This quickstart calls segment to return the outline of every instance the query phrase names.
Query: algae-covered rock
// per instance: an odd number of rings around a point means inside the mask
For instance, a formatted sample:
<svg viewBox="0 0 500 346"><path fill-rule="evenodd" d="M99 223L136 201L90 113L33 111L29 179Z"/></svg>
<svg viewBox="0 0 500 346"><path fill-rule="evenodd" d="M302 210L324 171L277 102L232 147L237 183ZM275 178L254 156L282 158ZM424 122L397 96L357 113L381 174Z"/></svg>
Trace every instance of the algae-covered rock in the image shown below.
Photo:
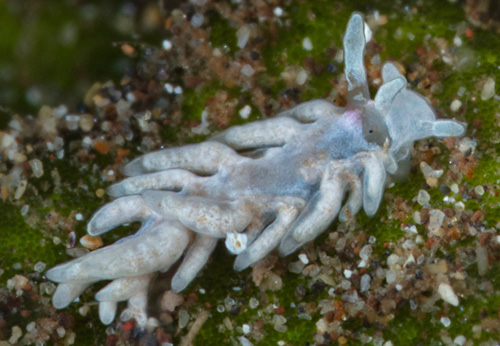
<svg viewBox="0 0 500 346"><path fill-rule="evenodd" d="M491 344L500 337L498 314L499 207L498 130L500 123L498 89L500 74L497 50L500 38L494 30L479 28L468 20L474 2L467 2L467 14L461 2L424 0L400 5L374 0L354 1L224 2L208 0L176 3L104 4L82 5L59 2L26 9L19 5L0 4L0 43L1 124L0 134L0 340L22 343L77 344L188 344L201 345L224 344L264 345L331 344ZM342 36L351 12L362 11L374 36L365 54L368 78L374 90L381 82L381 61L392 60L406 77L411 87L429 99L440 117L467 122L468 130L465 138L422 141L415 146L409 181L387 189L380 211L371 219L361 215L348 224L333 224L330 232L286 259L270 256L252 269L236 274L232 269L232 258L221 245L204 271L172 309L162 310L161 298L168 288L170 272L158 276L150 300L150 320L145 330L136 329L133 322L117 319L107 328L100 324L93 296L100 287L92 287L69 309L55 310L49 301L55 287L43 277L44 270L90 250L81 244L87 220L108 198L103 191L121 176L120 167L138 154L168 146L201 141L222 128L270 116L305 100L324 97L339 105L345 105ZM132 224L102 237L106 245L138 229ZM432 222L438 213L442 218L439 226Z"/></svg>

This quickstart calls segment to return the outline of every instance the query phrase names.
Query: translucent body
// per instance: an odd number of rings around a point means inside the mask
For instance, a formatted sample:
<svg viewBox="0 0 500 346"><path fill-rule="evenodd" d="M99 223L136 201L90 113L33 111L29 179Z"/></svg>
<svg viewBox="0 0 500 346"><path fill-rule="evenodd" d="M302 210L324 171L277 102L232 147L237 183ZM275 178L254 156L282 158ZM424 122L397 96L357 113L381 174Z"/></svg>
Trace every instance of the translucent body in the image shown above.
<svg viewBox="0 0 500 346"><path fill-rule="evenodd" d="M405 80L393 64L385 64L382 73L384 82L372 101L369 94L363 60L365 43L362 16L354 13L349 22L344 40L346 78L348 83L347 104L345 108L338 107L325 100L315 100L303 103L271 119L231 128L202 143L164 150L139 157L124 167L123 173L130 177L109 188L108 193L116 199L99 210L88 224L88 234L99 235L119 225L140 220L143 226L137 233L114 244L49 270L46 277L60 284L53 298L54 305L59 308L67 306L91 284L100 280L114 280L97 294L101 319L106 324L114 319L117 301L128 300L129 308L122 314L123 318L135 317L140 324L145 322L147 289L152 274L157 271L164 271L183 256L183 262L172 279L172 290L181 291L190 283L205 264L219 239L225 239L229 250L237 255L234 266L235 270L243 270L263 258L277 247L282 255L290 254L322 233L337 216L344 222L362 209L370 216L375 214L379 206L388 176L401 180L408 172L410 150L414 141L432 136L442 137L463 135L465 127L456 121L436 120L434 110L422 96L407 89Z"/></svg>

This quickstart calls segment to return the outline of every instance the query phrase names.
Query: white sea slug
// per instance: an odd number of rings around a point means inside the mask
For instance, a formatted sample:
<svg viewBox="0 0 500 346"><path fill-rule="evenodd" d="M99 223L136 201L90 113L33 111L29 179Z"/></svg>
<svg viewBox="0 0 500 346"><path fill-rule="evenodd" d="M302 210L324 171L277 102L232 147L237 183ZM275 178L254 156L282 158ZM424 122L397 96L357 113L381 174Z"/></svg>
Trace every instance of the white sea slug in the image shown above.
<svg viewBox="0 0 500 346"><path fill-rule="evenodd" d="M90 285L101 280L112 280L96 294L101 322L108 324L114 320L118 301L128 301L129 306L122 315L122 319L134 317L140 326L145 325L148 287L154 272L167 270L182 257L182 262L171 282L172 290L180 292L191 282L206 263L219 239L229 238L226 242L236 257L233 269L240 271L256 263L277 248L282 255L290 254L325 231L337 216L342 222L355 215L362 207L368 216L373 216L378 209L388 177L397 180L407 175L410 163L410 154L414 141L430 137L462 136L466 130L463 124L450 120L437 120L433 108L424 97L406 88L406 80L392 63L385 63L382 72L383 82L374 99L370 98L363 59L365 47L364 24L362 15L355 13L350 18L344 38L345 75L347 80L347 104L344 109L324 100L314 100L303 103L272 118L230 128L203 143L161 150L136 158L122 169L128 178L110 187L107 193L116 198L97 212L88 224L87 233L95 237L123 224L139 221L143 224L136 234L49 270L46 274L49 279L59 284L53 298L55 308L64 308L74 300Z"/></svg>

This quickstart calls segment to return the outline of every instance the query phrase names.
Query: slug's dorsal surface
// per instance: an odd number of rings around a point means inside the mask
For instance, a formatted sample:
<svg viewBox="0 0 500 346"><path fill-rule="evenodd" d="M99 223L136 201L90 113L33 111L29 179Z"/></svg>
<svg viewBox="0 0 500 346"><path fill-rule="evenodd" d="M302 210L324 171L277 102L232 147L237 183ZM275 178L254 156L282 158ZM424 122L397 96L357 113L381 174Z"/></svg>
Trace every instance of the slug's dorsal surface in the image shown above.
<svg viewBox="0 0 500 346"><path fill-rule="evenodd" d="M370 96L364 63L365 41L363 15L354 12L349 21L344 38L345 72L347 83L347 103L346 108L338 107L326 100L314 100L302 103L276 117L230 128L201 143L170 148L146 154L132 161L121 170L127 178L106 190L115 199L98 210L89 222L87 232L91 235L100 235L118 226L137 221L143 224L136 234L49 270L45 276L58 284L53 300L54 307L61 308L67 306L92 284L101 280L112 281L96 294L101 322L108 324L114 320L118 301L128 301L128 308L119 316L123 320L134 318L142 328L147 322L147 291L154 273L168 270L182 258L182 262L173 276L170 288L177 293L188 286L207 262L218 241L224 239L228 250L236 256L234 270L242 270L256 263L277 248L282 255L288 255L314 239L328 228L337 216L343 222L353 218L362 208L368 216L374 216L380 205L388 177L400 179L408 175L411 149L414 141L432 136L443 137L464 134L465 126L452 120L437 120L431 105L418 93L406 89L406 80L392 63L385 64L382 71L383 83L373 100Z"/></svg>

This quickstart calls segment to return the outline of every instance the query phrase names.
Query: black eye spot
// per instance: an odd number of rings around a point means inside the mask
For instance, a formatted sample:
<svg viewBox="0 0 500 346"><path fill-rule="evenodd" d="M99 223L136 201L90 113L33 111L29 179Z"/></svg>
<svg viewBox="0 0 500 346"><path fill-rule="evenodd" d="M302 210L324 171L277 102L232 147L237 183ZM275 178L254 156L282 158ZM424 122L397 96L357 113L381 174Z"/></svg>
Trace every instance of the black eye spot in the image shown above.
<svg viewBox="0 0 500 346"><path fill-rule="evenodd" d="M369 130L369 133L373 133L374 131L373 130Z"/></svg>

